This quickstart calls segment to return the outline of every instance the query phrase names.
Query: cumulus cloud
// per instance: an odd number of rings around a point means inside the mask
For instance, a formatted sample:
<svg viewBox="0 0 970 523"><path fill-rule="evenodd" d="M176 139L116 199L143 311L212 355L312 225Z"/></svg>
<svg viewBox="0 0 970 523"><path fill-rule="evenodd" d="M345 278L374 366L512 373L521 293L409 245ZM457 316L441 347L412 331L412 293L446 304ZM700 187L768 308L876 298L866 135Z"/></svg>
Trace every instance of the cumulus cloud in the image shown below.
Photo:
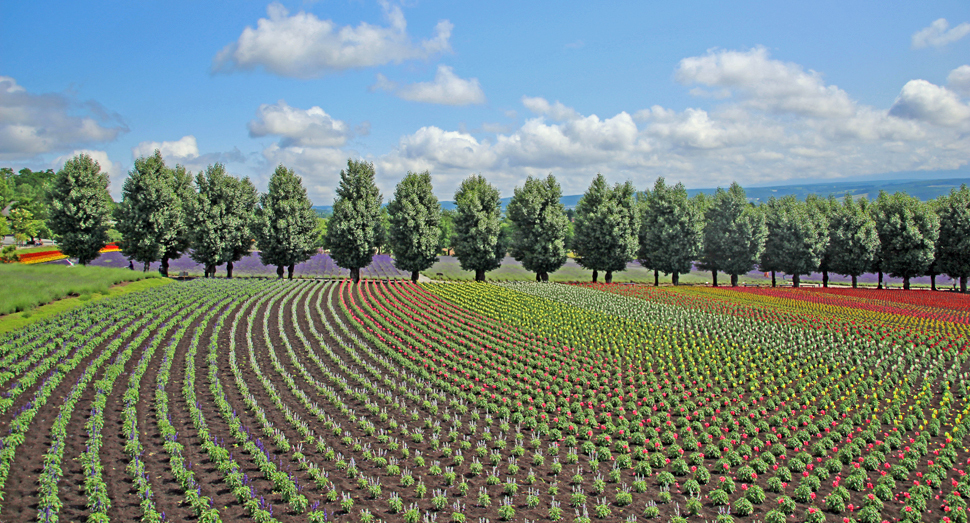
<svg viewBox="0 0 970 523"><path fill-rule="evenodd" d="M692 94L700 94L716 98L725 98L731 95L738 96L749 107L774 113L788 113L805 116L822 117L845 116L852 114L854 104L845 91L833 86L825 84L820 74L814 71L805 71L800 65L771 59L767 50L761 46L747 51L712 50L702 56L684 58L680 63L675 75L677 80L684 85L700 84L716 90L712 92L692 90Z"/></svg>
<svg viewBox="0 0 970 523"><path fill-rule="evenodd" d="M261 137L269 135L281 136L280 147L300 146L305 147L339 147L345 144L350 132L347 124L330 116L321 108L317 106L304 110L288 106L285 101L281 100L275 104L262 104L257 111L257 118L249 122L248 126L250 137Z"/></svg>
<svg viewBox="0 0 970 523"><path fill-rule="evenodd" d="M401 137L389 152L363 156L376 165L378 185L386 196L407 171L430 171L437 196L450 200L462 179L480 172L506 196L528 176L556 175L565 194L581 194L597 172L617 182L629 179L639 187L650 186L658 175L694 187L726 186L733 181L750 184L812 178L821 180L899 171L953 169L966 166L970 157L970 110L956 94L968 67L953 71L947 88L916 79L906 84L891 109L858 104L837 87L827 85L820 75L799 65L775 60L760 48L746 51L714 51L682 61L676 72L686 86L720 94L703 100L711 106L674 109L659 106L611 115L585 114L559 101L523 95L519 112L507 108L506 115L516 120L507 125L483 124L473 131L425 126ZM344 145L328 147L273 144L262 152L270 166L282 161L298 170L317 201L328 202L347 157L361 157Z"/></svg>
<svg viewBox="0 0 970 523"><path fill-rule="evenodd" d="M176 141L145 141L132 148L132 158L135 159L152 155L157 148L161 153L163 158L176 160L181 159L193 159L199 156L199 151L196 139L193 135L187 135Z"/></svg>
<svg viewBox="0 0 970 523"><path fill-rule="evenodd" d="M31 158L44 153L54 153L74 149L87 144L109 142L128 129L119 115L111 113L95 101L79 102L71 95L55 93L32 94L10 77L0 76L0 161Z"/></svg>
<svg viewBox="0 0 970 523"><path fill-rule="evenodd" d="M398 88L396 84L390 82L382 75L378 75L377 83L371 88L393 91L396 96L406 100L427 103L458 106L485 103L485 96L477 78L463 79L457 76L449 66L439 65L434 80L430 82L421 82L402 86Z"/></svg>
<svg viewBox="0 0 970 523"><path fill-rule="evenodd" d="M267 17L258 20L256 28L247 27L236 41L226 46L213 59L212 70L218 72L229 72L237 70L249 70L259 67L281 76L302 78L315 77L334 71L375 66L415 59L425 59L451 50L449 41L453 25L447 20L439 21L431 38L415 43L407 33L405 18L399 6L382 2L387 26L379 26L361 22L357 27L339 26L331 20L322 20L313 14L302 11L292 15L281 4L274 2L267 7Z"/></svg>
<svg viewBox="0 0 970 523"><path fill-rule="evenodd" d="M947 85L949 89L964 96L970 97L970 65L964 65L952 70L948 76Z"/></svg>
<svg viewBox="0 0 970 523"><path fill-rule="evenodd" d="M911 80L905 84L890 110L889 114L898 117L924 121L943 126L956 126L970 120L970 107L962 103L957 95L944 87L937 86L925 80Z"/></svg>
<svg viewBox="0 0 970 523"><path fill-rule="evenodd" d="M945 18L940 18L932 23L927 27L920 30L914 33L911 38L911 45L913 49L922 49L928 47L932 47L941 48L959 40L970 34L970 23L966 22L962 23L951 29L948 22Z"/></svg>

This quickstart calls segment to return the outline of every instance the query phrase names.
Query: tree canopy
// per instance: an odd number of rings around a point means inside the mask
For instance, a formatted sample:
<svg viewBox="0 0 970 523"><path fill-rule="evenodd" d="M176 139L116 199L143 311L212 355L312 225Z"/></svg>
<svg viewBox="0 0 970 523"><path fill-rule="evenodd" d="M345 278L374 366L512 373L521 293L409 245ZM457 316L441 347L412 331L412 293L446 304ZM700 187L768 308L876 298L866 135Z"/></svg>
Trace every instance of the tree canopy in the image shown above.
<svg viewBox="0 0 970 523"><path fill-rule="evenodd" d="M572 248L577 257L577 264L593 271L592 281L597 282L598 271L605 271L605 282L612 283L612 272L625 270L628 262L635 259L639 247L640 213L635 200L635 189L630 181L610 187L601 173L597 175L578 203L575 212Z"/></svg>
<svg viewBox="0 0 970 523"><path fill-rule="evenodd" d="M102 172L99 164L87 154L80 154L68 160L62 168L58 171L51 187L48 225L51 231L58 236L60 250L67 256L76 258L83 266L98 257L100 251L108 242L108 231L112 205L108 189L109 182L108 175Z"/></svg>
<svg viewBox="0 0 970 523"><path fill-rule="evenodd" d="M928 204L906 194L897 192L891 195L882 191L875 203L875 220L881 247L881 269L892 276L902 278L904 289L909 289L910 278L926 274L934 260L935 246L939 233L939 220Z"/></svg>
<svg viewBox="0 0 970 523"><path fill-rule="evenodd" d="M939 217L940 227L937 249L939 266L941 272L959 280L961 292L967 292L967 280L970 275L970 189L964 183L959 190L952 189L950 194L938 199L937 213Z"/></svg>
<svg viewBox="0 0 970 523"><path fill-rule="evenodd" d="M187 226L187 217L184 211L181 195L177 192L176 177L174 172L166 166L160 152L157 148L152 156L138 158L123 185L121 202L116 209L117 229L122 235L120 246L122 253L128 258L143 263L146 271L149 263L166 259L161 271L167 277L167 259L179 245L184 249Z"/></svg>
<svg viewBox="0 0 970 523"><path fill-rule="evenodd" d="M841 205L836 207L830 220L829 237L829 267L834 273L852 277L852 287L857 287L857 277L871 270L875 262L879 247L879 240L875 223L869 211L870 204L865 197L856 202L851 195L846 195Z"/></svg>
<svg viewBox="0 0 970 523"><path fill-rule="evenodd" d="M216 266L226 263L227 277L231 278L234 263L251 251L254 235L254 220L253 211L257 203L257 191L248 178L238 179L228 174L222 164L218 163L209 166L195 177L198 192L191 206L192 251L190 255L193 260L204 265L206 276L214 276Z"/></svg>
<svg viewBox="0 0 970 523"><path fill-rule="evenodd" d="M397 186L393 198L388 204L389 224L389 243L394 256L394 264L398 269L410 272L412 281L416 282L420 272L431 267L438 259L441 230L441 207L433 193L430 173L426 171L422 173L409 172Z"/></svg>
<svg viewBox="0 0 970 523"><path fill-rule="evenodd" d="M520 262L526 270L536 273L537 281L548 281L548 273L558 270L565 262L567 258L565 241L568 225L564 207L560 200L562 195L560 186L551 173L544 179L528 177L522 188L516 188L507 209L509 219L513 226L510 250L513 258Z"/></svg>
<svg viewBox="0 0 970 523"><path fill-rule="evenodd" d="M702 215L688 197L685 187L679 183L672 187L666 185L663 177L657 179L653 191L644 192L643 209L639 236L640 244L638 258L645 267L672 275L672 281L676 286L679 282L679 275L690 272L693 262L700 253L703 227Z"/></svg>
<svg viewBox="0 0 970 523"><path fill-rule="evenodd" d="M350 270L352 280L356 283L360 278L360 269L371 263L374 249L377 245L377 236L381 211L382 197L375 183L375 174L373 164L349 159L347 169L341 171L339 185L336 191L337 195L333 207L333 215L327 226L327 243L332 257L337 265Z"/></svg>
<svg viewBox="0 0 970 523"><path fill-rule="evenodd" d="M765 207L768 234L760 265L764 271L779 271L792 275L792 285L797 288L800 284L800 276L808 274L818 269L828 242L827 224L824 217L816 207L800 202L791 195L780 199L770 198Z"/></svg>
<svg viewBox="0 0 970 523"><path fill-rule="evenodd" d="M699 266L704 270L713 271L713 284L717 286L717 272L723 272L731 276L731 286L737 285L739 275L749 272L756 266L763 251L768 231L765 222L764 214L748 204L744 190L735 182L726 190L718 188L713 197L705 205L702 247Z"/></svg>
<svg viewBox="0 0 970 523"><path fill-rule="evenodd" d="M505 253L505 245L500 241L501 215L499 192L480 175L473 175L464 180L455 194L456 212L454 219L455 236L453 240L453 247L462 269L475 271L475 281L485 281L485 272L499 268Z"/></svg>
<svg viewBox="0 0 970 523"><path fill-rule="evenodd" d="M295 265L311 258L317 251L317 218L301 180L294 172L279 164L269 181L268 192L260 196L260 205L257 211L257 248L261 251L259 255L263 265L277 265L277 275L282 279L284 267L287 268L288 278L292 279Z"/></svg>

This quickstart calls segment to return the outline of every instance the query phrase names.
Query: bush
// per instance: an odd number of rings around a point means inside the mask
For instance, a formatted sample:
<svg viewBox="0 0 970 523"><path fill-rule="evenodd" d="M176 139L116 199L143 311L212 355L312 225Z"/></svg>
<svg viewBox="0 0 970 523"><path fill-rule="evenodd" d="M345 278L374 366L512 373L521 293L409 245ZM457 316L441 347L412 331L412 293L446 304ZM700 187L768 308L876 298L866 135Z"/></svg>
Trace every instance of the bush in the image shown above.
<svg viewBox="0 0 970 523"><path fill-rule="evenodd" d="M764 491L761 487L756 485L751 485L747 490L745 494L745 498L749 501L754 504L759 504L763 503L766 499L766 495Z"/></svg>

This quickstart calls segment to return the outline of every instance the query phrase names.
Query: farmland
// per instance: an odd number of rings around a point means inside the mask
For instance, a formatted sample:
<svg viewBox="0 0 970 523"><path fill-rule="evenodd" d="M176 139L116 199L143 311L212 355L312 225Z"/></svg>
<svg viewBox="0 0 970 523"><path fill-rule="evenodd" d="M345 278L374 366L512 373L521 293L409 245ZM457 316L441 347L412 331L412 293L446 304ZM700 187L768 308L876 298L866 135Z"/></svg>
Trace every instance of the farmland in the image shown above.
<svg viewBox="0 0 970 523"><path fill-rule="evenodd" d="M728 521L944 521L966 521L966 497L970 495L967 386L968 307L966 295L920 291L683 288L592 284L351 282L310 280L214 279L183 282L95 302L0 337L0 521L438 521L668 521L674 518Z"/></svg>

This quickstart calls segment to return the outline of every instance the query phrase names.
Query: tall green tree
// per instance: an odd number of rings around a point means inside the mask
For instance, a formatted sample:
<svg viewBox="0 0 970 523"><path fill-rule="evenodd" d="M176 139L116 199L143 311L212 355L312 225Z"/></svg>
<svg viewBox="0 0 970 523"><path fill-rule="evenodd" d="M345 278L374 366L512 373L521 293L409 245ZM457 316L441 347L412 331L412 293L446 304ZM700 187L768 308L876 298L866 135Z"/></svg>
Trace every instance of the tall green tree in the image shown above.
<svg viewBox="0 0 970 523"><path fill-rule="evenodd" d="M196 176L197 195L194 199L191 207L190 222L192 251L189 257L205 266L205 277L215 276L216 266L226 263L227 278L232 278L233 264L250 252L253 243L255 224L253 211L257 203L257 191L248 178L238 179L228 174L222 164L218 163L209 166Z"/></svg>
<svg viewBox="0 0 970 523"><path fill-rule="evenodd" d="M333 207L333 217L328 221L327 242L332 257L337 265L350 270L352 282L358 283L360 278L360 269L371 263L377 242L380 223L382 197L375 183L375 173L373 164L350 159L346 170L341 171L337 195Z"/></svg>
<svg viewBox="0 0 970 523"><path fill-rule="evenodd" d="M958 191L952 188L950 193L938 199L937 208L940 225L937 247L939 271L960 281L960 292L967 293L967 281L970 276L970 190L965 183Z"/></svg>
<svg viewBox="0 0 970 523"><path fill-rule="evenodd" d="M610 188L601 173L597 175L578 203L575 212L572 248L577 257L577 263L584 268L592 270L592 281L597 282L599 270L605 272L604 279L606 283L612 283L613 272L625 270L628 262L636 258L639 246L640 214L635 197L636 192L631 181Z"/></svg>
<svg viewBox="0 0 970 523"><path fill-rule="evenodd" d="M168 261L166 255L170 255L173 246L184 245L187 231L187 219L180 196L177 192L175 173L166 166L160 152L157 148L152 156L138 158L123 185L122 200L115 212L117 230L122 234L121 251L128 258L143 263L146 272L150 263L166 258L159 271L167 277Z"/></svg>
<svg viewBox="0 0 970 523"><path fill-rule="evenodd" d="M806 204L816 209L821 215L826 225L826 232L831 231L833 218L838 206L837 200L831 195L827 198L823 198L813 194L809 194L806 198ZM818 270L822 275L822 281L823 287L827 288L829 283L829 273L831 269L831 261L833 254L831 242L829 242L821 258Z"/></svg>
<svg viewBox="0 0 970 523"><path fill-rule="evenodd" d="M829 260L829 268L835 273L851 277L853 289L857 287L857 277L873 269L879 249L879 240L874 220L868 210L870 204L864 196L857 203L850 194L846 194L841 205L835 208L829 223L829 245L827 249Z"/></svg>
<svg viewBox="0 0 970 523"><path fill-rule="evenodd" d="M288 278L292 281L295 265L311 258L317 249L316 227L317 219L310 200L300 178L291 170L280 164L269 180L268 192L260 196L260 206L257 212L257 247L260 251L260 258L263 264L277 266L277 274L280 279L286 266Z"/></svg>
<svg viewBox="0 0 970 523"><path fill-rule="evenodd" d="M507 209L509 219L513 226L510 251L514 259L520 262L526 270L536 273L536 281L548 281L548 273L556 271L565 264L567 258L566 241L568 222L564 206L560 200L562 195L560 186L553 175L549 174L545 179L528 177L522 189L517 187Z"/></svg>
<svg viewBox="0 0 970 523"><path fill-rule="evenodd" d="M439 227L439 248L446 255L450 255L452 251L453 247L455 233L454 222L457 212L453 209L446 209L441 212Z"/></svg>
<svg viewBox="0 0 970 523"><path fill-rule="evenodd" d="M108 243L108 231L111 214L111 199L108 189L109 180L107 174L102 172L99 164L86 154L81 154L72 158L57 172L51 189L48 227L57 236L60 249L67 256L76 258L83 266L97 258L100 250Z"/></svg>
<svg viewBox="0 0 970 523"><path fill-rule="evenodd" d="M11 210L9 215L10 219L10 226L16 241L19 243L25 242L28 238L32 238L35 233L36 229L35 221L33 217L33 213L27 209L19 207Z"/></svg>
<svg viewBox="0 0 970 523"><path fill-rule="evenodd" d="M701 269L711 271L713 275L712 284L717 287L717 272L723 272L731 276L731 286L737 286L739 276L754 269L763 251L768 231L763 213L748 203L745 192L741 186L733 182L727 191L719 187L714 195L705 205L702 248L699 265Z"/></svg>
<svg viewBox="0 0 970 523"><path fill-rule="evenodd" d="M881 247L881 269L894 277L903 278L903 289L909 289L911 278L927 274L934 257L939 231L939 219L928 204L906 194L897 192L891 195L882 190L875 204L876 225Z"/></svg>
<svg viewBox="0 0 970 523"><path fill-rule="evenodd" d="M410 272L412 281L417 282L420 272L429 268L438 260L440 238L441 210L439 202L433 193L430 173L426 171L422 173L408 172L404 179L397 185L394 195L387 208L389 216L389 243L394 256L394 264L398 269Z"/></svg>
<svg viewBox="0 0 970 523"><path fill-rule="evenodd" d="M696 206L692 204L683 185L679 183L672 187L666 185L663 177L657 179L653 190L646 194L640 228L638 257L644 265L672 276L672 284L679 285L679 274L690 272L693 261L697 259L701 251L702 242L703 218Z"/></svg>
<svg viewBox="0 0 970 523"><path fill-rule="evenodd" d="M475 281L485 281L485 272L499 268L507 247L500 241L501 215L499 192L480 175L474 175L464 180L455 194L456 210L454 221L455 234L453 247L462 269L475 271Z"/></svg>
<svg viewBox="0 0 970 523"><path fill-rule="evenodd" d="M798 201L793 195L778 199L771 198L766 205L766 220L768 234L761 262L762 271L780 271L792 275L792 287L800 287L800 276L817 271L828 242L828 230L825 218L817 208Z"/></svg>

